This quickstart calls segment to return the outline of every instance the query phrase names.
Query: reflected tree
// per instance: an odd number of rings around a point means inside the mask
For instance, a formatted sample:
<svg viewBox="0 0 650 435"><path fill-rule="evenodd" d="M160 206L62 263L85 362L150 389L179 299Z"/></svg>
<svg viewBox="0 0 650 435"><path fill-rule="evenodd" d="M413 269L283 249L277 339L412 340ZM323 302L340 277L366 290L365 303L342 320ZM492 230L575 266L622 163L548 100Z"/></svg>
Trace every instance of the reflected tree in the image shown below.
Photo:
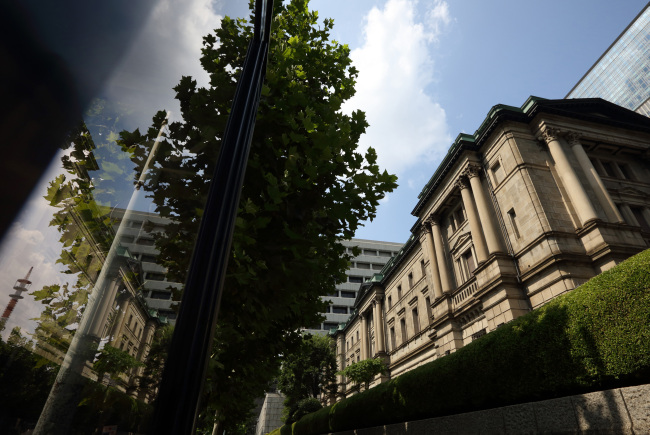
<svg viewBox="0 0 650 435"><path fill-rule="evenodd" d="M269 380L278 374L279 355L289 353L300 341L299 329L319 322L325 306L320 297L329 293L344 279L350 258L340 240L351 238L363 221L374 218L380 200L396 187L396 177L378 169L376 152L371 148L362 153L357 144L367 125L364 113L356 110L349 115L343 113L341 104L353 96L357 71L351 64L348 47L330 39L333 20L319 20L316 12L310 11L306 0L276 2L267 71L236 222L234 237L206 389L205 423L209 429L216 414L221 427L235 430L238 422L245 421L255 397L261 395ZM201 87L190 77L183 77L175 88L183 119L171 123L156 158L157 178L144 186L160 214L176 220L156 242L172 280L184 282L209 186L209 178L214 170L237 81L252 32L251 20L225 18L218 30L204 38L201 63L210 76L209 87ZM134 158L138 172L143 167L164 112L157 112L148 131L121 132L121 144Z"/></svg>

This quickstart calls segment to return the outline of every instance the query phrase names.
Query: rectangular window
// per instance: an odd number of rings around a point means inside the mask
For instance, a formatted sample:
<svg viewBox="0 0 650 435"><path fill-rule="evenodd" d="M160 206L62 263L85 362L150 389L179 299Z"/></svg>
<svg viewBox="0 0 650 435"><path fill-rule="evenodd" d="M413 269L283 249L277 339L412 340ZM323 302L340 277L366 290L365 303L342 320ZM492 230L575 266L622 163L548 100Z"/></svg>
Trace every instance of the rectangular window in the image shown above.
<svg viewBox="0 0 650 435"><path fill-rule="evenodd" d="M499 185L503 180L505 176L505 174L500 162L501 161L497 161L491 168L491 170L495 184L495 185Z"/></svg>
<svg viewBox="0 0 650 435"><path fill-rule="evenodd" d="M357 341L359 341L359 332L357 329L356 334Z"/></svg>
<svg viewBox="0 0 650 435"><path fill-rule="evenodd" d="M402 295L402 289L400 284L398 287L397 285L397 295L398 299L401 299Z"/></svg>
<svg viewBox="0 0 650 435"><path fill-rule="evenodd" d="M155 243L153 239L145 238L139 238L137 242L137 245L146 246L153 246Z"/></svg>
<svg viewBox="0 0 650 435"><path fill-rule="evenodd" d="M412 310L412 314L413 326L414 334L418 334L420 331L419 319L417 307Z"/></svg>
<svg viewBox="0 0 650 435"><path fill-rule="evenodd" d="M332 306L332 313L339 314L347 314L347 307L336 306Z"/></svg>
<svg viewBox="0 0 650 435"><path fill-rule="evenodd" d="M428 325L431 321L432 313L432 309L431 304L430 297L426 297L425 300L427 316L427 323Z"/></svg>
<svg viewBox="0 0 650 435"><path fill-rule="evenodd" d="M477 339L485 335L486 335L486 330L485 328L481 330L473 334L472 333L471 339L472 337L472 341Z"/></svg>
<svg viewBox="0 0 650 435"><path fill-rule="evenodd" d="M383 257L391 257L391 252L385 251L378 251L378 256Z"/></svg>
<svg viewBox="0 0 650 435"><path fill-rule="evenodd" d="M614 168L612 162L605 161L601 161L602 166L605 173L604 175L610 177L615 177L616 173Z"/></svg>
<svg viewBox="0 0 650 435"><path fill-rule="evenodd" d="M363 249L362 253L366 256L377 256L377 251L375 250Z"/></svg>
<svg viewBox="0 0 650 435"><path fill-rule="evenodd" d="M121 241L121 243L126 244L130 244L134 243L134 236L122 236Z"/></svg>
<svg viewBox="0 0 650 435"><path fill-rule="evenodd" d="M171 294L170 292L158 291L152 291L151 295L151 299L154 299L167 300L171 299Z"/></svg>
<svg viewBox="0 0 650 435"><path fill-rule="evenodd" d="M517 217L515 212L514 209L510 209L507 213L511 225L514 233L517 239L519 239L520 235L517 223Z"/></svg>
<svg viewBox="0 0 650 435"><path fill-rule="evenodd" d="M356 268L361 269L365 269L369 270L371 267L370 263L358 262L356 264Z"/></svg>
<svg viewBox="0 0 650 435"><path fill-rule="evenodd" d="M636 178L633 173L629 165L625 163L619 163L618 165L621 172L624 178L630 180L635 180Z"/></svg>
<svg viewBox="0 0 650 435"><path fill-rule="evenodd" d="M332 297L338 297L338 291L335 291L328 293L327 296Z"/></svg>
<svg viewBox="0 0 650 435"><path fill-rule="evenodd" d="M403 317L401 320L400 318L400 323L401 335L402 343L405 343L407 340L406 322L404 318Z"/></svg>
<svg viewBox="0 0 650 435"><path fill-rule="evenodd" d="M388 305L388 309L391 309L392 307L392 297L390 296L388 296L387 301Z"/></svg>
<svg viewBox="0 0 650 435"><path fill-rule="evenodd" d="M464 255L465 263L466 261L468 271L470 276L474 276L473 271L474 271L476 267L473 255L471 249L467 250Z"/></svg>
<svg viewBox="0 0 650 435"><path fill-rule="evenodd" d="M323 325L325 330L327 330L334 329L338 327L338 323L326 322Z"/></svg>
<svg viewBox="0 0 650 435"><path fill-rule="evenodd" d="M426 261L422 260L421 259L420 264L422 276L423 277L427 276L426 275L425 262Z"/></svg>
<svg viewBox="0 0 650 435"><path fill-rule="evenodd" d="M391 326L390 330L391 350L395 350L396 346L396 340L395 329L396 328L392 327Z"/></svg>
<svg viewBox="0 0 650 435"><path fill-rule="evenodd" d="M349 276L349 277L348 281L351 283L363 283L363 277L357 276Z"/></svg>
<svg viewBox="0 0 650 435"><path fill-rule="evenodd" d="M413 275L414 274L410 273L408 275L408 280L409 288L412 288L413 286Z"/></svg>
<svg viewBox="0 0 650 435"><path fill-rule="evenodd" d="M156 263L157 257L153 255L151 255L143 254L140 260L143 262Z"/></svg>
<svg viewBox="0 0 650 435"><path fill-rule="evenodd" d="M165 274L147 272L146 275L146 280L157 281L164 281L165 279Z"/></svg>
<svg viewBox="0 0 650 435"><path fill-rule="evenodd" d="M643 209L644 208L631 206L630 209L638 222L640 227L646 232L650 232L650 226L643 213Z"/></svg>
<svg viewBox="0 0 650 435"><path fill-rule="evenodd" d="M456 224L452 214L451 216L451 213L448 217L448 221L449 233L454 233L456 230Z"/></svg>
<svg viewBox="0 0 650 435"><path fill-rule="evenodd" d="M342 298L355 298L356 296L355 292L349 291L341 291L340 294Z"/></svg>
<svg viewBox="0 0 650 435"><path fill-rule="evenodd" d="M590 158L589 158L591 162L592 165L596 171L598 175L602 177L602 176L606 175L603 170L598 160Z"/></svg>
<svg viewBox="0 0 650 435"><path fill-rule="evenodd" d="M177 318L177 313L171 310L160 310L160 314L168 319L172 320ZM319 325L315 327L317 328L309 328L312 329L320 329L320 325Z"/></svg>
<svg viewBox="0 0 650 435"><path fill-rule="evenodd" d="M457 227L460 227L465 220L465 218L464 211L462 207L459 207L459 208L455 210L453 214L456 221Z"/></svg>

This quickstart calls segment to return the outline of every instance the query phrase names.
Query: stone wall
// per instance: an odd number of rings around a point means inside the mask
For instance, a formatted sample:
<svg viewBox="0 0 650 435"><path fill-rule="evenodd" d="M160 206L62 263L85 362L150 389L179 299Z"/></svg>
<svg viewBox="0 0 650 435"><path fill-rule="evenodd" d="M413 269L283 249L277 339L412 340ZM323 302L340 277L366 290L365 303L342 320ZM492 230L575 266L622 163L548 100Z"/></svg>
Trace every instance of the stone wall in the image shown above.
<svg viewBox="0 0 650 435"><path fill-rule="evenodd" d="M526 434L610 434L614 435L631 434L650 434L650 384L603 391L554 399L449 416L337 433L329 435L414 435L427 434L444 435L501 434L505 435Z"/></svg>

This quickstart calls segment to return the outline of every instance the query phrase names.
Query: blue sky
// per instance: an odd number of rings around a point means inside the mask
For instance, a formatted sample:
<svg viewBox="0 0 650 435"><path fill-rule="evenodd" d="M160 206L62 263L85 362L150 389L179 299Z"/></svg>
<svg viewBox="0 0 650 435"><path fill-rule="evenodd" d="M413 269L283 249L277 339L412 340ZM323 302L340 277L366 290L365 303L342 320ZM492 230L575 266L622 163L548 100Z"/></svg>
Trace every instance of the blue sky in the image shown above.
<svg viewBox="0 0 650 435"><path fill-rule="evenodd" d="M350 46L355 65L360 71L355 98L346 105L345 110L361 109L366 112L370 127L361 141L361 147L373 146L378 152L380 165L399 176L399 188L382 203L376 219L367 223L356 235L360 238L400 242L406 241L415 218L410 214L419 192L458 133L473 133L494 104L506 104L519 106L531 95L549 98L562 98L645 5L643 0L608 1L604 0L550 0L539 2L508 0L312 0L310 5L321 16L335 19L333 38ZM185 2L162 1L152 13L140 38L135 41L106 88L106 95L152 108L134 111L134 125L147 125L154 108L175 108L171 89L182 75L191 75L206 85L207 77L198 64L201 36L218 26L221 15L248 16L247 1L189 0Z"/></svg>
<svg viewBox="0 0 650 435"><path fill-rule="evenodd" d="M348 44L360 74L357 86L358 94L351 104L367 113L371 125L361 144L377 148L380 162L390 171L398 174L400 186L380 207L377 219L369 223L356 234L360 238L405 242L415 219L410 213L421 190L454 138L460 133L473 133L494 104L506 104L520 106L530 94L546 98L563 98L574 85L645 5L646 1L628 0L621 2L584 0L533 2L506 0L421 1L403 0L312 0L311 5L323 16L335 19L334 38Z"/></svg>
<svg viewBox="0 0 650 435"><path fill-rule="evenodd" d="M371 125L361 141L361 147L373 146L378 151L380 165L399 176L399 186L380 206L377 218L357 232L359 238L398 242L406 242L415 219L410 213L423 186L433 173L454 138L460 133L473 133L493 105L500 103L519 106L531 95L549 98L562 98L645 5L645 0L548 0L544 2L505 0L429 0L312 0L311 7L320 11L320 16L335 18L333 38L351 46L354 63L360 71L356 96L346 105L345 110L364 109ZM147 128L156 109L170 109L173 119L179 119L173 89L183 74L195 77L200 84L207 85L208 80L199 63L202 36L218 27L223 15L248 16L247 2L227 0L154 1L149 15L115 66L102 91L103 97L132 106L133 110L122 128ZM55 263L59 249L57 229L47 226L53 210L43 199L47 183L61 170L58 156L28 202L0 248L0 282L11 282L34 266L33 287L62 282L66 278ZM15 310L7 330L15 324L34 325L29 319L37 316L42 307L28 297Z"/></svg>

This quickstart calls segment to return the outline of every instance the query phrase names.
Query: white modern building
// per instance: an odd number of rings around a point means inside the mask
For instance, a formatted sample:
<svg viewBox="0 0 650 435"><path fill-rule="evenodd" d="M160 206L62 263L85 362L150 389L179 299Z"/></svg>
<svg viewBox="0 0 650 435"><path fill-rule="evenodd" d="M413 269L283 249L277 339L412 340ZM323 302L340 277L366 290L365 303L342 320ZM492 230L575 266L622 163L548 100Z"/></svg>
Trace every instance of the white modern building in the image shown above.
<svg viewBox="0 0 650 435"><path fill-rule="evenodd" d="M380 271L389 260L399 252L403 245L399 243L386 242L358 239L353 239L343 242L348 254L352 254L353 247L357 247L361 250L361 254L351 260L350 267L346 273L347 277L346 282L339 284L334 292L323 298L331 302L327 310L323 315L327 318L319 325L315 325L305 331L314 334L326 334L330 329L337 328L339 324L347 321L352 311L359 289L359 285Z"/></svg>

